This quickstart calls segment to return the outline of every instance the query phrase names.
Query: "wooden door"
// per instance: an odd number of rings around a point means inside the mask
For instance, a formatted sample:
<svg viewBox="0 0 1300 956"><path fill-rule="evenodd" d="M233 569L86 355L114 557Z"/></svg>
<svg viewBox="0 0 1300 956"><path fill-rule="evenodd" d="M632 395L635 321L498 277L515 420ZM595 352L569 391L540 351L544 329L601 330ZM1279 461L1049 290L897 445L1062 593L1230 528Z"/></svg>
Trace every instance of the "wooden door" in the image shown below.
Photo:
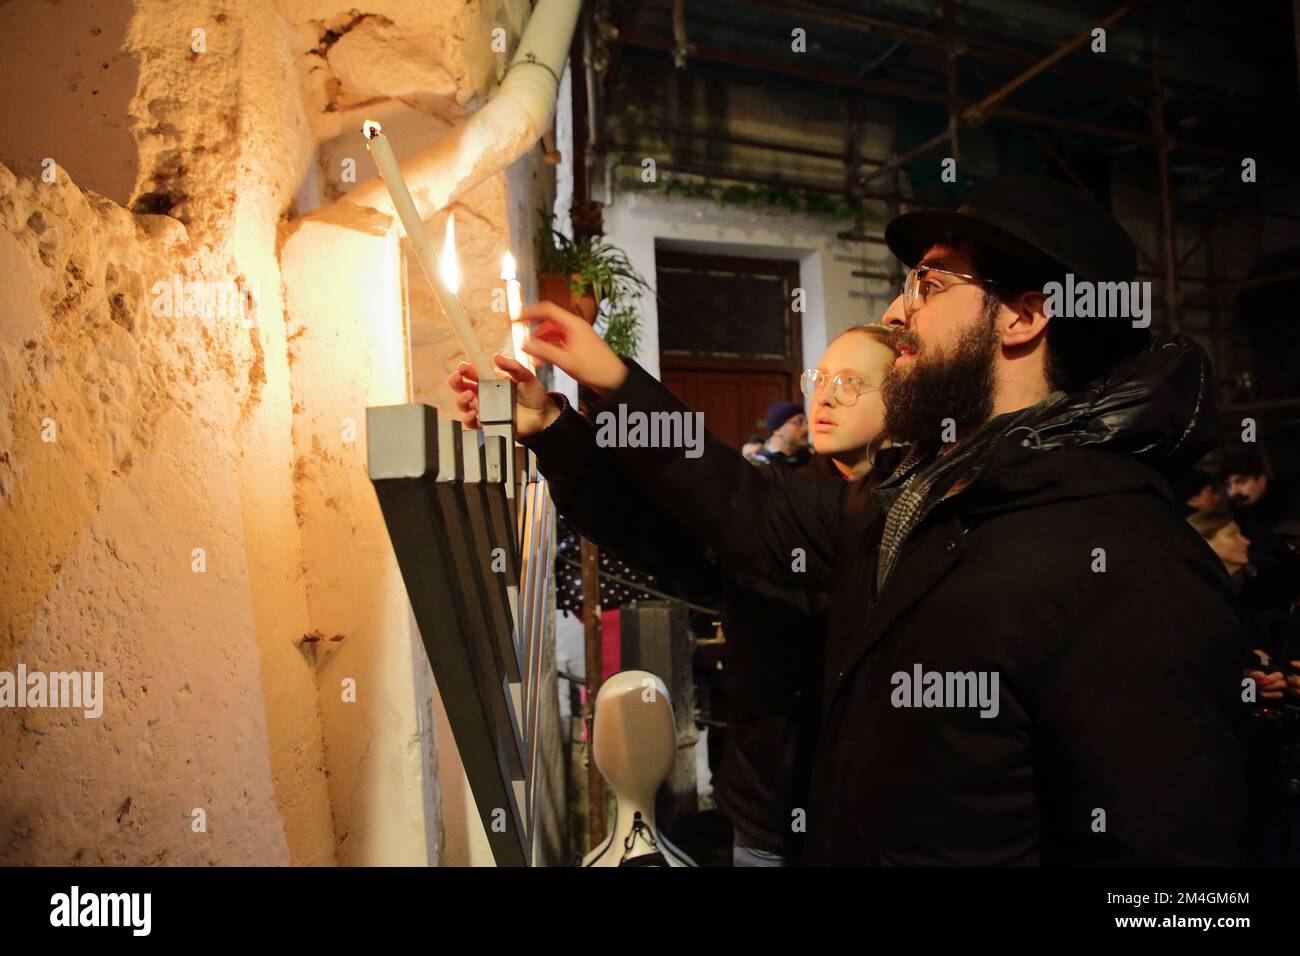
<svg viewBox="0 0 1300 956"><path fill-rule="evenodd" d="M798 283L798 264L788 261L709 256L662 250L657 253L661 379L692 410L703 412L705 424L716 437L738 449L748 435L764 432L763 423L769 404L782 399L801 401L797 383L803 369L799 315L791 306Z"/></svg>

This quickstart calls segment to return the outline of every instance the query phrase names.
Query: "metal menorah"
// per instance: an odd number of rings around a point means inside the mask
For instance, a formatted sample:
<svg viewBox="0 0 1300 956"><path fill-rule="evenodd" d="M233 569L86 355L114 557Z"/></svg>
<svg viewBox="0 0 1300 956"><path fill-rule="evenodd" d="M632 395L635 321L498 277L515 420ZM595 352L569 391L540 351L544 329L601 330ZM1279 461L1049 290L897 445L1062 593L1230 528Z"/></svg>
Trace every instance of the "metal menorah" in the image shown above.
<svg viewBox="0 0 1300 956"><path fill-rule="evenodd" d="M552 503L530 452L515 444L513 430L514 384L502 379L479 383L481 432L468 430L455 420L440 420L436 410L422 403L367 408L368 466L406 589L486 834L498 865L525 866L531 864L536 805L535 783L545 615L553 555L554 529Z"/></svg>

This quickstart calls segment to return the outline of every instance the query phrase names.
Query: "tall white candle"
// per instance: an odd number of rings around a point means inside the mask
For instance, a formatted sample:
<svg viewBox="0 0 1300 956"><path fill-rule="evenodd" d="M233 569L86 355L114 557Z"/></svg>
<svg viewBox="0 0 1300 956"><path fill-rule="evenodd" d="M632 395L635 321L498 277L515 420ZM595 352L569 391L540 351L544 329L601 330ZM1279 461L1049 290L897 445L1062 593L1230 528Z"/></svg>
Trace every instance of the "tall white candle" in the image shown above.
<svg viewBox="0 0 1300 956"><path fill-rule="evenodd" d="M367 141L367 147L388 190L400 219L421 263L424 272L444 312L451 323L463 350L479 375L489 375L493 368L488 356L474 334L468 317L454 292L443 280L441 263L431 243L402 175L390 145L379 124L368 120L363 125L362 131Z"/></svg>
<svg viewBox="0 0 1300 956"><path fill-rule="evenodd" d="M512 254L508 252L503 256L501 277L506 283L506 298L508 314L511 322L512 336L516 360L531 370L534 370L532 359L521 347L529 331L523 323L517 322L522 310L522 300L521 287L516 275L516 264Z"/></svg>

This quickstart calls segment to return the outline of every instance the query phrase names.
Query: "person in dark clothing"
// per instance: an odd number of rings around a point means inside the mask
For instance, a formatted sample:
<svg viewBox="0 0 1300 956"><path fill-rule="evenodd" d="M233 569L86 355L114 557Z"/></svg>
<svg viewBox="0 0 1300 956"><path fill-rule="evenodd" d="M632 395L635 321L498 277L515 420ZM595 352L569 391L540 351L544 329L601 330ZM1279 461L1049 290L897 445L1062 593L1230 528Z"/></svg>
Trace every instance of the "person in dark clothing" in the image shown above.
<svg viewBox="0 0 1300 956"><path fill-rule="evenodd" d="M1233 451L1226 459L1222 472L1228 497L1235 517L1246 536L1260 538L1260 543L1271 537L1276 526L1285 519L1295 517L1295 502L1291 500L1293 493L1280 484L1272 482L1265 468L1262 453L1250 448ZM1283 542L1277 541L1269 544L1281 549Z"/></svg>
<svg viewBox="0 0 1300 956"><path fill-rule="evenodd" d="M1249 563L1249 542L1229 513L1218 510L1196 513L1188 517L1189 524L1199 533L1222 563L1232 585L1237 610L1249 637L1250 652L1256 659L1254 668L1247 666L1246 675L1256 681L1259 697L1264 701L1281 700L1286 689L1285 675L1281 670L1263 669L1277 660L1281 660L1290 626L1290 605L1282 615L1272 615L1252 599L1252 587L1257 579Z"/></svg>
<svg viewBox="0 0 1300 956"><path fill-rule="evenodd" d="M714 799L733 826L733 863L737 866L783 866L800 860L804 844L802 828L792 826L794 809L806 806L820 707L820 692L825 626L824 607L802 608L782 598L761 593L736 581L725 561L720 561L721 614L726 642L723 661L726 699L721 765L713 781ZM760 466L769 480L843 481L830 458L815 454L799 471L779 466ZM545 443L529 444L539 455L539 468L551 464L555 455L543 459ZM659 509L652 498L647 506ZM663 521L677 520L665 513Z"/></svg>
<svg viewBox="0 0 1300 956"><path fill-rule="evenodd" d="M1265 468L1262 455L1253 448L1235 450L1227 459L1222 470L1234 520L1251 543L1249 551L1250 601L1257 608L1283 615L1289 614L1293 597L1300 588L1300 558L1275 531L1283 522L1300 516L1292 491L1282 484L1271 480Z"/></svg>
<svg viewBox="0 0 1300 956"><path fill-rule="evenodd" d="M1222 562L1233 583L1238 611L1251 639L1243 675L1253 683L1252 694L1244 695L1250 718L1247 736L1251 765L1250 862L1268 865L1294 865L1300 862L1300 769L1295 765L1300 748L1300 663L1300 621L1294 605L1300 594L1292 594L1283 610L1252 599L1252 589L1260 582L1248 559L1249 542L1229 513L1221 510L1190 515L1188 520ZM1280 530L1285 547L1300 530L1300 522L1294 528L1284 523Z"/></svg>
<svg viewBox="0 0 1300 956"><path fill-rule="evenodd" d="M874 490L882 513L849 514L843 484L769 481L711 436L696 459L664 448L615 446L615 456L661 503L756 586L809 602L829 596L822 720L807 816L807 860L822 864L1222 864L1240 862L1247 800L1236 678L1244 635L1231 606L1227 575L1198 535L1177 515L1166 478L1200 459L1213 422L1212 373L1203 350L1184 338L1142 344L1127 319L1072 322L1048 303L1061 287L1131 281L1137 259L1130 239L1107 213L1078 191L1049 182L1008 179L990 183L956 212L909 212L886 228L889 247L913 270L885 320L902 329L903 349L883 390L890 434L913 445L890 479ZM597 413L618 406L644 414L687 414L686 408L634 363L615 357L584 322L545 302L521 316L538 324L523 348L602 394Z"/></svg>
<svg viewBox="0 0 1300 956"><path fill-rule="evenodd" d="M1232 515L1222 509L1189 515L1188 522L1204 539L1222 563L1231 581L1235 606L1247 629L1253 653L1265 659L1282 660L1291 652L1286 649L1292 628L1291 613L1298 588L1277 595L1275 583L1260 574L1251 561L1252 541L1243 533ZM1276 686L1261 686L1265 699L1271 699L1273 691L1280 699L1283 681L1281 672L1269 677L1267 684Z"/></svg>
<svg viewBox="0 0 1300 956"><path fill-rule="evenodd" d="M779 866L798 859L804 831L799 818L805 808L819 708L824 615L822 606L802 608L788 601L738 584L726 571L703 559L701 545L624 471L611 451L596 446L594 425L572 409L561 394L547 398L535 378L515 362L504 363L519 383L519 403L544 402L551 422L537 435L530 434L528 421L519 428L521 440L534 451L558 511L586 536L633 566L679 581L708 582L721 592L720 608L726 639L727 704L721 768L714 779L715 799L734 827L734 858L736 866ZM805 468L764 467L758 470L771 481L855 482L862 505L871 505L868 493L897 453L881 447L885 415L878 388L895 356L892 332L880 325L850 328L830 344L817 367L806 371L800 381L812 415L815 453ZM467 423L474 424L476 370L464 362L448 379Z"/></svg>
<svg viewBox="0 0 1300 956"><path fill-rule="evenodd" d="M1215 478L1207 472L1198 468L1192 468L1171 481L1176 501L1181 502L1185 514L1205 513L1220 510L1224 504L1224 497Z"/></svg>
<svg viewBox="0 0 1300 956"><path fill-rule="evenodd" d="M808 419L802 406L791 401L777 401L769 407L766 417L766 424L769 436L765 443L752 455L754 463L792 468L800 468L807 464L811 456L807 443L808 437Z"/></svg>

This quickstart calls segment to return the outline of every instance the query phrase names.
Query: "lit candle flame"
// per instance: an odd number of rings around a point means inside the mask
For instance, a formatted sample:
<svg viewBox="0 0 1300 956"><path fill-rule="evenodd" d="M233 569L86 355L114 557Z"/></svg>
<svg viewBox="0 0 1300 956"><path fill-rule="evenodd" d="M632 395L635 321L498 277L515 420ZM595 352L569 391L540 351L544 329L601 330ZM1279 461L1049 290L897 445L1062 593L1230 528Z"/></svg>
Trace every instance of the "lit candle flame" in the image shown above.
<svg viewBox="0 0 1300 956"><path fill-rule="evenodd" d="M454 214L449 214L447 221L443 251L441 256L440 269L441 278L453 294L458 293L460 274L455 244Z"/></svg>
<svg viewBox="0 0 1300 956"><path fill-rule="evenodd" d="M511 322L512 341L516 359L531 371L534 367L531 358L521 347L529 332L525 325L516 321L522 310L521 286L517 279L517 275L515 259L510 252L506 252L502 259L501 278L506 284L506 295L508 315Z"/></svg>

